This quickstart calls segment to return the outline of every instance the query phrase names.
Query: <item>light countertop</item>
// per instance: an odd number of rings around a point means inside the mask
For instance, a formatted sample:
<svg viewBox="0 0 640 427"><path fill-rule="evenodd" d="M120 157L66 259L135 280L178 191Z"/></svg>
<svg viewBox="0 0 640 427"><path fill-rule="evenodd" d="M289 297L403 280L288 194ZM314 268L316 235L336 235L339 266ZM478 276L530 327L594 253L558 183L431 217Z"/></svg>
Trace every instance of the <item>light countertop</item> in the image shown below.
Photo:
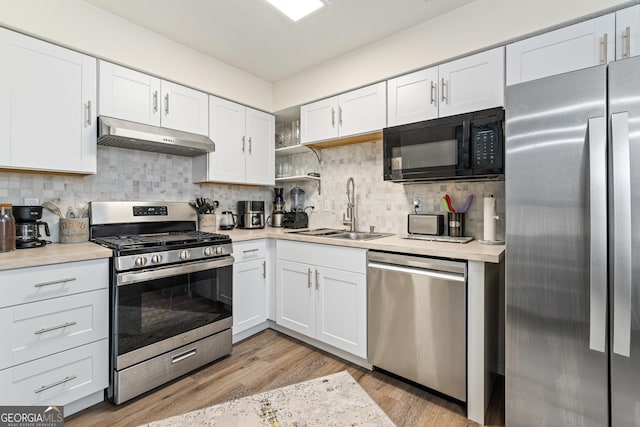
<svg viewBox="0 0 640 427"><path fill-rule="evenodd" d="M95 259L108 258L112 256L112 250L103 247L97 244L90 242L82 242L84 243L65 244L53 243L37 248L20 249L12 252L0 253L0 270L29 267Z"/></svg>
<svg viewBox="0 0 640 427"><path fill-rule="evenodd" d="M405 253L417 255L432 256L493 263L499 263L504 259L505 245L485 245L476 240L463 244L405 239L397 235L369 240L363 240L357 241L300 235L290 233L293 229L273 228L268 226L263 229L247 230L236 229L232 230L221 230L217 232L229 234L234 242L266 238L270 238L326 244L384 251Z"/></svg>
<svg viewBox="0 0 640 427"><path fill-rule="evenodd" d="M248 230L219 230L220 233L229 234L234 242L270 238L333 245L428 256L433 256L493 263L499 263L504 259L505 245L484 245L475 240L465 244L427 241L404 239L396 235L370 240L353 241L292 234L290 229L265 227L264 229ZM90 242L73 244L63 244L55 243L39 248L22 249L6 253L0 253L0 271L10 269L104 258L109 258L112 254L111 250Z"/></svg>

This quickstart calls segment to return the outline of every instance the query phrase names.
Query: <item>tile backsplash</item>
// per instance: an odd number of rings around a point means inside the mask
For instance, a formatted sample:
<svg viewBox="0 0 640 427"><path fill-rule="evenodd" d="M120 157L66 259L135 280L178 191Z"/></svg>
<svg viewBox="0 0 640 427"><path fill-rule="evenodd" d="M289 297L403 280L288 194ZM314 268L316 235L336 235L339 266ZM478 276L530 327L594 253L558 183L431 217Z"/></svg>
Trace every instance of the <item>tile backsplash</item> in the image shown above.
<svg viewBox="0 0 640 427"><path fill-rule="evenodd" d="M69 206L74 206L92 201L128 200L192 201L197 197L206 197L220 201L220 210L236 210L236 201L256 199L271 202L273 192L268 188L220 184L192 184L192 158L186 157L109 147L99 145L97 160L97 174L84 176L41 173L29 173L4 171L0 172L0 200L22 206L24 197L37 197L42 202L56 198L62 199L59 205L64 213ZM48 240L58 242L58 217L44 209L43 220L49 223L52 235Z"/></svg>
<svg viewBox="0 0 640 427"><path fill-rule="evenodd" d="M496 198L496 211L499 219L496 225L496 239L504 240L504 181L446 181L426 183L400 184L382 181L382 145L381 141L372 142L321 150L319 154L321 158L320 163L312 152L279 158L277 162L289 163L292 174L304 174L317 171L321 173L321 192L319 196L314 183L304 182L296 184L305 190L306 206L315 206L309 218L311 227L322 227L343 228L342 217L346 210L346 182L350 176L355 179L357 229L367 230L373 225L377 231L406 234L407 216L413 209L412 201L414 197L422 197L424 204L421 213L444 214L446 223L446 213L443 209L440 201L442 196L449 193L455 207L462 207L468 195L473 195L474 199L465 216L465 235L479 239L483 239L483 198L492 195ZM289 184L285 186L285 199L289 208L288 192L296 185ZM278 164L276 170L280 170Z"/></svg>
<svg viewBox="0 0 640 427"><path fill-rule="evenodd" d="M497 224L497 239L504 239L504 181L461 182L455 181L415 184L398 184L382 181L382 149L380 141L327 149L319 152L321 161L311 152L277 158L276 171L282 171L280 164L286 164L289 174L304 174L317 171L322 175L320 196L315 183L307 181L282 185L285 189L286 208L290 207L289 191L297 185L305 190L306 206L315 206L310 210L310 227L343 228L342 217L346 210L346 183L349 176L355 179L358 230L368 230L371 225L378 231L401 234L406 233L407 214L412 211L412 197L421 197L424 202L422 213L444 214L439 198L448 193L456 206L461 206L469 194L473 194L475 198L466 215L465 234L479 239L483 238L483 219L482 198L491 194L496 198L497 213L500 218ZM24 197L37 197L42 202L56 198L61 198L60 206L65 213L68 207L94 201L119 200L148 200L193 201L195 197L208 197L220 202L220 210L236 211L236 201L241 200L265 200L268 212L272 207L273 193L272 188L221 184L193 184L191 159L187 157L99 146L97 174L88 176L0 171L0 200L22 206ZM58 241L58 218L46 210L42 219L49 223L52 234L49 240Z"/></svg>

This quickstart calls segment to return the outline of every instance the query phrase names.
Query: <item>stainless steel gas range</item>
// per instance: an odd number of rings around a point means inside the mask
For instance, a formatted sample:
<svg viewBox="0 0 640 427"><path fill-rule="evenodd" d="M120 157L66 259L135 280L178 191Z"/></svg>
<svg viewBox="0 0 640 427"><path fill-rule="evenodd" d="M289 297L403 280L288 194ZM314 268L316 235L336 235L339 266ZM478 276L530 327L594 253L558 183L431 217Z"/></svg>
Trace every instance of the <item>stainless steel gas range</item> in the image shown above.
<svg viewBox="0 0 640 427"><path fill-rule="evenodd" d="M92 202L90 206L90 226L91 240L114 250L111 263L110 384L107 395L112 402L119 404L224 356L231 352L232 298L232 283L233 263L231 238L227 235L197 231L197 213L187 202Z"/></svg>

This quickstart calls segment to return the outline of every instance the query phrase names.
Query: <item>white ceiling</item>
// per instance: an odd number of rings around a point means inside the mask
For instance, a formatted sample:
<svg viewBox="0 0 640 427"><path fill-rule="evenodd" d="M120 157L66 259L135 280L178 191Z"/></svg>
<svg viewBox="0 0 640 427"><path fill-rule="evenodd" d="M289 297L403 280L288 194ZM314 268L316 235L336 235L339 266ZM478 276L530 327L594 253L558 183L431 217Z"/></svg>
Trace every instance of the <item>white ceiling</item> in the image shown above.
<svg viewBox="0 0 640 427"><path fill-rule="evenodd" d="M118 16L268 81L275 82L308 68L344 54L470 3L475 0L330 0L330 5L294 23L264 0L84 0L87 2Z"/></svg>

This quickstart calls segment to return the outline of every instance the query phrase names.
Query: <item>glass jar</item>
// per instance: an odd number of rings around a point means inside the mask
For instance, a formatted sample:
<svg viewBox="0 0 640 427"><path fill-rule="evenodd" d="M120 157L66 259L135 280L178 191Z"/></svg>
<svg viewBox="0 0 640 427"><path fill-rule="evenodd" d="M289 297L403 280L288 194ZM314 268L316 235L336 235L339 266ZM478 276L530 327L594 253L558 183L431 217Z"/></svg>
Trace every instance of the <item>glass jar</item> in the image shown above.
<svg viewBox="0 0 640 427"><path fill-rule="evenodd" d="M5 252L14 251L16 248L16 237L15 220L12 213L12 204L0 204L0 252Z"/></svg>

